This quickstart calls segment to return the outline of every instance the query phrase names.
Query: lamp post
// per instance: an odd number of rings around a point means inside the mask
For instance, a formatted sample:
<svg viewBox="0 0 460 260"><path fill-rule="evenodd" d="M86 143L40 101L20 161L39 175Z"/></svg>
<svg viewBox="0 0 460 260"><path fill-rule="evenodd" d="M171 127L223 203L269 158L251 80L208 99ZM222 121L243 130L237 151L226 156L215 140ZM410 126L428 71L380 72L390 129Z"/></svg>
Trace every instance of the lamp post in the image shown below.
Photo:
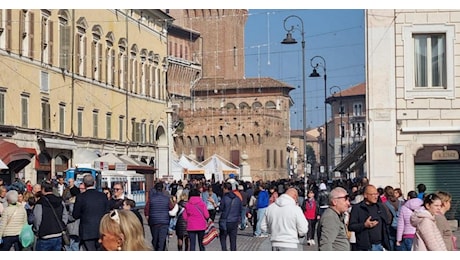
<svg viewBox="0 0 460 260"><path fill-rule="evenodd" d="M324 163L326 175L329 179L328 157L328 145L327 124L327 101L326 103L327 95L326 91L327 89L327 80L326 67L326 63L325 59L321 56L315 56L310 59L310 64L313 69L313 71L310 75L309 77L320 77L320 75L317 71L317 67L322 67L324 75L323 74L324 80L324 110L325 108L324 117L324 126L325 146L325 159ZM322 63L317 63L315 64L313 63L315 59L320 59Z"/></svg>
<svg viewBox="0 0 460 260"><path fill-rule="evenodd" d="M302 53L302 83L303 95L302 93L303 107L302 111L303 113L303 145L304 161L303 163L304 179L305 190L306 189L307 183L307 151L306 142L307 144L306 135L306 121L307 123L306 116L306 86L305 81L306 83L305 68L305 58L306 60L305 51L304 25L302 20L299 16L295 15L290 15L285 18L283 22L284 28L287 32L286 38L282 40L281 44L296 44L297 42L292 36L292 31L296 30L300 31L302 39L301 43ZM286 27L286 22L291 18L295 18L299 20L301 24L301 28L291 26L290 29Z"/></svg>
<svg viewBox="0 0 460 260"><path fill-rule="evenodd" d="M344 113L342 99L342 91L340 87L338 86L332 86L330 89L330 94L334 97L337 92L338 91L333 91L334 89L338 89L339 97L339 105L340 123L340 156L342 162L343 160L343 146L344 130L345 130L343 126L343 117Z"/></svg>

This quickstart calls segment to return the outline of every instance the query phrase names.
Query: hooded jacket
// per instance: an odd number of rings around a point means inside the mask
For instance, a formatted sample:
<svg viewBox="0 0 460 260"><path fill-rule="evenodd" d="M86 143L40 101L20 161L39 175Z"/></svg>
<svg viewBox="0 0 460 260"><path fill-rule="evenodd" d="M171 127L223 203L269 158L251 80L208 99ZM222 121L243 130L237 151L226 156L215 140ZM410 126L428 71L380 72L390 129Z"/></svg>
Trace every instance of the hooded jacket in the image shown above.
<svg viewBox="0 0 460 260"><path fill-rule="evenodd" d="M411 215L410 220L411 223L416 229L415 237L413 241L412 251L446 251L447 249L440 232L436 225L435 221L435 217L428 211L424 208L419 209L421 210L416 211Z"/></svg>
<svg viewBox="0 0 460 260"><path fill-rule="evenodd" d="M308 223L300 207L296 203L293 198L286 194L282 194L277 200L268 207L262 220L261 227L262 232L267 232L271 234L270 239L273 247L297 248L299 243L299 237L304 237L308 231Z"/></svg>
<svg viewBox="0 0 460 260"><path fill-rule="evenodd" d="M187 222L187 226L186 231L198 231L205 230L207 226L207 220L209 217L209 213L207 209L206 205L199 196L192 196L186 204L185 209L182 215L184 220Z"/></svg>
<svg viewBox="0 0 460 260"><path fill-rule="evenodd" d="M410 217L415 210L417 210L421 209L423 202L421 199L417 198L413 198L408 200L401 206L398 219L398 222L396 238L397 241L402 241L403 238L413 238L415 235L416 228L410 224Z"/></svg>

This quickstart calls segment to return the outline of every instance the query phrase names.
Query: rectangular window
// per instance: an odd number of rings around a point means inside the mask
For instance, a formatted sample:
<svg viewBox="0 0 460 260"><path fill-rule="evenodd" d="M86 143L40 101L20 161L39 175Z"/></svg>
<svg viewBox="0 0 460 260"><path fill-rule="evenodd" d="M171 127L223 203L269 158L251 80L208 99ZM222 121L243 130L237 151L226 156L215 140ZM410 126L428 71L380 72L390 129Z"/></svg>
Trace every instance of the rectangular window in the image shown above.
<svg viewBox="0 0 460 260"><path fill-rule="evenodd" d="M50 113L51 115L50 109L50 105L48 101L43 101L42 99L42 129L45 130L49 131L51 130L50 125Z"/></svg>
<svg viewBox="0 0 460 260"><path fill-rule="evenodd" d="M266 166L268 170L271 166L270 165L270 150L267 149L266 152Z"/></svg>
<svg viewBox="0 0 460 260"><path fill-rule="evenodd" d="M93 112L93 137L97 138L98 136L98 112L99 111L95 110Z"/></svg>
<svg viewBox="0 0 460 260"><path fill-rule="evenodd" d="M283 150L280 150L280 167L283 168L284 166L284 154Z"/></svg>
<svg viewBox="0 0 460 260"><path fill-rule="evenodd" d="M64 104L60 104L59 107L59 131L60 133L64 133L65 131L65 106Z"/></svg>
<svg viewBox="0 0 460 260"><path fill-rule="evenodd" d="M112 114L108 113L106 115L106 139L111 139L111 115Z"/></svg>
<svg viewBox="0 0 460 260"><path fill-rule="evenodd" d="M48 93L49 91L49 76L48 72L42 71L41 70L40 79L40 91L43 92Z"/></svg>
<svg viewBox="0 0 460 260"><path fill-rule="evenodd" d="M123 129L124 121L124 117L120 116L119 119L119 141L123 141Z"/></svg>
<svg viewBox="0 0 460 260"><path fill-rule="evenodd" d="M414 38L414 67L415 87L437 87L446 88L446 51L445 34L433 34L423 35L425 34L417 35L417 34L413 36Z"/></svg>
<svg viewBox="0 0 460 260"><path fill-rule="evenodd" d="M238 166L240 165L240 151L238 150L231 150L230 153L230 161L234 164Z"/></svg>
<svg viewBox="0 0 460 260"><path fill-rule="evenodd" d="M28 97L22 97L21 100L21 126L24 127L28 127Z"/></svg>
<svg viewBox="0 0 460 260"><path fill-rule="evenodd" d="M353 106L353 115L356 116L361 116L363 111L362 110L362 103L355 103Z"/></svg>
<svg viewBox="0 0 460 260"><path fill-rule="evenodd" d="M82 136L83 119L83 109L79 108L77 112L77 136Z"/></svg>
<svg viewBox="0 0 460 260"><path fill-rule="evenodd" d="M406 99L433 97L455 99L455 59L454 49L456 30L454 24L440 24L409 25L402 27L403 52L404 72L404 87Z"/></svg>
<svg viewBox="0 0 460 260"><path fill-rule="evenodd" d="M196 159L199 163L200 162L204 161L205 157L204 159L204 148L202 147L196 147Z"/></svg>
<svg viewBox="0 0 460 260"><path fill-rule="evenodd" d="M0 92L0 124L5 124L5 94L2 90L2 92Z"/></svg>
<svg viewBox="0 0 460 260"><path fill-rule="evenodd" d="M70 71L71 53L71 48L70 44L71 38L71 28L67 21L62 21L59 25L60 30L59 31L59 63L61 68Z"/></svg>
<svg viewBox="0 0 460 260"><path fill-rule="evenodd" d="M276 150L273 150L273 165L275 169L278 167L277 161Z"/></svg>

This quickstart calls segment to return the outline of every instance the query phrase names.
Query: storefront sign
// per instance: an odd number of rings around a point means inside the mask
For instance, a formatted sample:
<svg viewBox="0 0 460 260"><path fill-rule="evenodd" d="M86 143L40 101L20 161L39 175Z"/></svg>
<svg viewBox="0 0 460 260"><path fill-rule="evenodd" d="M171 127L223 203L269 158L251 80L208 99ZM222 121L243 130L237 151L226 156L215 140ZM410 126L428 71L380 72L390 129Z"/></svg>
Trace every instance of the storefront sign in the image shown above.
<svg viewBox="0 0 460 260"><path fill-rule="evenodd" d="M446 160L459 160L459 154L457 150L436 150L432 152L432 159L433 161Z"/></svg>

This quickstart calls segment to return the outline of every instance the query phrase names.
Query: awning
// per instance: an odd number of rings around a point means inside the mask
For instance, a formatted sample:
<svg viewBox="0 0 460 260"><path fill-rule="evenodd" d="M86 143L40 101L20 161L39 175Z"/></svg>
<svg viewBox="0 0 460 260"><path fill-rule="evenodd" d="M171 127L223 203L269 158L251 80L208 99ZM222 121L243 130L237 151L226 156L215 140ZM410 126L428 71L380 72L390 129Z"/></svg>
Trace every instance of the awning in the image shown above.
<svg viewBox="0 0 460 260"><path fill-rule="evenodd" d="M36 151L32 148L28 148L20 147L13 143L0 139L0 158L4 163L9 168L11 172L17 173L30 163L32 158L36 155Z"/></svg>
<svg viewBox="0 0 460 260"><path fill-rule="evenodd" d="M8 167L0 158L0 170L3 169L8 169Z"/></svg>
<svg viewBox="0 0 460 260"><path fill-rule="evenodd" d="M74 153L73 164L76 165L80 165L82 168L84 164L87 167L93 167L93 161L99 158L99 152L91 149L79 148L81 149L77 149Z"/></svg>
<svg viewBox="0 0 460 260"><path fill-rule="evenodd" d="M69 150L73 150L77 148L77 144L73 141L61 139L44 138L40 138L45 142L45 147L50 148L60 149Z"/></svg>
<svg viewBox="0 0 460 260"><path fill-rule="evenodd" d="M338 171L342 172L346 172L349 167L354 163L353 168L352 170L356 169L359 165L357 164L363 165L366 159L365 151L366 153L366 141L364 140L336 166L333 170L333 172Z"/></svg>

